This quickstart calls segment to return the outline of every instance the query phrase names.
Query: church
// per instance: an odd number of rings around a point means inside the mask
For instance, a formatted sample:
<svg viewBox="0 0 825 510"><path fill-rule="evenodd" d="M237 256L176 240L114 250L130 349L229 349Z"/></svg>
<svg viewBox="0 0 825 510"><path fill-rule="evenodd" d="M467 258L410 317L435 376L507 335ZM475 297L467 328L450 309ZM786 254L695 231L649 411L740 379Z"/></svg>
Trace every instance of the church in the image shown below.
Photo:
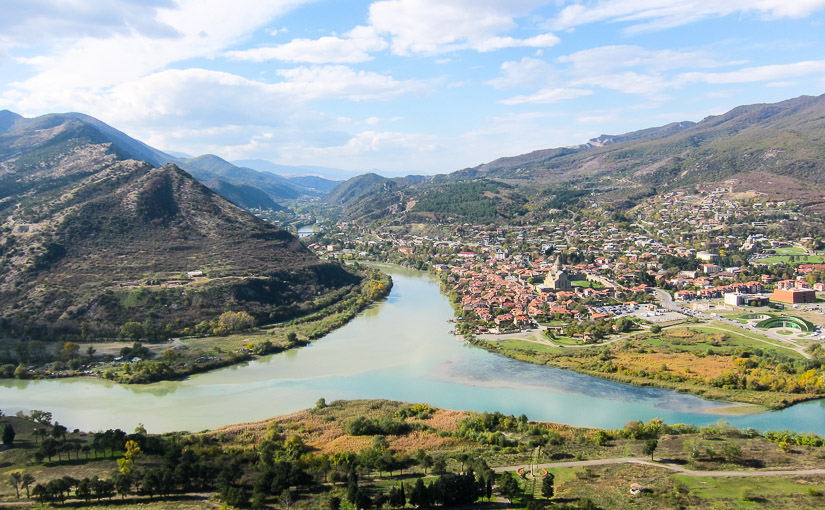
<svg viewBox="0 0 825 510"><path fill-rule="evenodd" d="M570 280L568 272L562 268L561 262L559 258L557 258L552 268L548 273L544 281L543 287L548 290L569 291L573 290Z"/></svg>

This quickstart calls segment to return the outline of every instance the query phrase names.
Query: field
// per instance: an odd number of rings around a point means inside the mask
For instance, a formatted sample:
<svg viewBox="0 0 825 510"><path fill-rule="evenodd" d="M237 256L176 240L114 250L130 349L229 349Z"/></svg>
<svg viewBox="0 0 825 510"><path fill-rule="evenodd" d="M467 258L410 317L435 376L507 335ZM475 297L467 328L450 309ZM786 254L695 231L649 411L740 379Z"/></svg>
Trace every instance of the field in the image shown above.
<svg viewBox="0 0 825 510"><path fill-rule="evenodd" d="M793 257L793 263L805 263L818 264L825 263L825 256L821 255L777 255L779 256L774 256L758 259L757 263L772 264L787 264L791 263L791 257Z"/></svg>
<svg viewBox="0 0 825 510"><path fill-rule="evenodd" d="M804 248L793 246L795 247L783 247L774 249L774 252L778 255L805 255L806 253Z"/></svg>
<svg viewBox="0 0 825 510"><path fill-rule="evenodd" d="M585 288L590 288L599 289L605 287L601 283L587 280L579 280L575 281L570 281L571 285L580 287Z"/></svg>

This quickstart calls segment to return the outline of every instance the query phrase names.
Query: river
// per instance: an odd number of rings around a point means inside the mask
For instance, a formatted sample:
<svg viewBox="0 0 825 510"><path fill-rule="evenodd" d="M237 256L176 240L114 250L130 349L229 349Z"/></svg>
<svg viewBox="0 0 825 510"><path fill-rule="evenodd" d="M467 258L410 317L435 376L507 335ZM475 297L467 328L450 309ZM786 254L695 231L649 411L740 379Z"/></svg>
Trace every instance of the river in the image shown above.
<svg viewBox="0 0 825 510"><path fill-rule="evenodd" d="M385 267L396 283L387 299L362 312L354 321L309 346L178 381L127 386L90 378L33 381L0 380L0 410L9 415L19 410L41 409L53 412L54 418L70 428L93 430L118 427L129 431L142 422L151 433L178 430L196 431L236 423L258 420L310 407L322 396L329 402L336 399L382 398L414 402L425 402L438 407L528 415L530 419L606 428L621 428L628 420L646 420L657 417L669 423L709 424L721 418L711 413L722 404L671 391L627 386L545 366L530 365L463 344L448 332L453 311L434 278L424 273L396 267ZM825 436L825 405L820 400L797 405L781 411L724 418L736 426L814 432Z"/></svg>

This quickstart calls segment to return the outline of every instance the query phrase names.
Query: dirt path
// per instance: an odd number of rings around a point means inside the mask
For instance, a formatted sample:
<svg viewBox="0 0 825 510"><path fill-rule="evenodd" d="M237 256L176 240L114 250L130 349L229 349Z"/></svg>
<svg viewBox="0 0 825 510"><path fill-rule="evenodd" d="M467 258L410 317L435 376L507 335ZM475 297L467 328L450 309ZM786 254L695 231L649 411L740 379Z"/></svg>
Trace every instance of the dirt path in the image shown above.
<svg viewBox="0 0 825 510"><path fill-rule="evenodd" d="M556 468L593 466L619 464L638 464L663 468L689 476L706 477L744 477L767 476L810 475L825 475L825 469L779 470L747 471L699 471L687 469L674 464L658 463L636 458L612 458L592 460L549 463L533 465L537 468ZM525 466L523 465L492 468L496 472L514 471Z"/></svg>

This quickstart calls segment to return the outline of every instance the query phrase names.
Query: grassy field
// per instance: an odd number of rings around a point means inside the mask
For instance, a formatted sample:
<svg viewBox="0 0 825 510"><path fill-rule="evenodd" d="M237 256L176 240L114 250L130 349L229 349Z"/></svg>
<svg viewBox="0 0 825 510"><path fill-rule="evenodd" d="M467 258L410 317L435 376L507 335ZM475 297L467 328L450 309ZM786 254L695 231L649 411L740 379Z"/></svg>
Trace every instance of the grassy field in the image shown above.
<svg viewBox="0 0 825 510"><path fill-rule="evenodd" d="M825 256L821 255L795 255L793 263L807 263L818 264L825 263ZM791 255L779 255L759 259L755 262L766 264L787 264L791 263Z"/></svg>
<svg viewBox="0 0 825 510"><path fill-rule="evenodd" d="M745 332L740 328L728 324L717 322L713 322L707 327L701 327L689 328L696 331L712 335L719 332L719 330L723 330L727 336L727 341L728 345L772 350L791 357L802 358L802 356L797 352L788 348L779 341L754 331Z"/></svg>
<svg viewBox="0 0 825 510"><path fill-rule="evenodd" d="M804 248L793 246L795 247L783 247L774 249L774 252L778 255L805 255L806 253Z"/></svg>
<svg viewBox="0 0 825 510"><path fill-rule="evenodd" d="M757 477L749 479L746 484L741 480L726 478L699 478L681 475L672 475L671 479L680 491L690 493L690 499L695 507L726 509L743 508L779 508L811 509L822 508L825 504L825 480L821 477Z"/></svg>
<svg viewBox="0 0 825 510"><path fill-rule="evenodd" d="M589 288L600 289L604 287L601 283L587 280L578 280L574 281L571 281L571 285L580 287L585 288Z"/></svg>

